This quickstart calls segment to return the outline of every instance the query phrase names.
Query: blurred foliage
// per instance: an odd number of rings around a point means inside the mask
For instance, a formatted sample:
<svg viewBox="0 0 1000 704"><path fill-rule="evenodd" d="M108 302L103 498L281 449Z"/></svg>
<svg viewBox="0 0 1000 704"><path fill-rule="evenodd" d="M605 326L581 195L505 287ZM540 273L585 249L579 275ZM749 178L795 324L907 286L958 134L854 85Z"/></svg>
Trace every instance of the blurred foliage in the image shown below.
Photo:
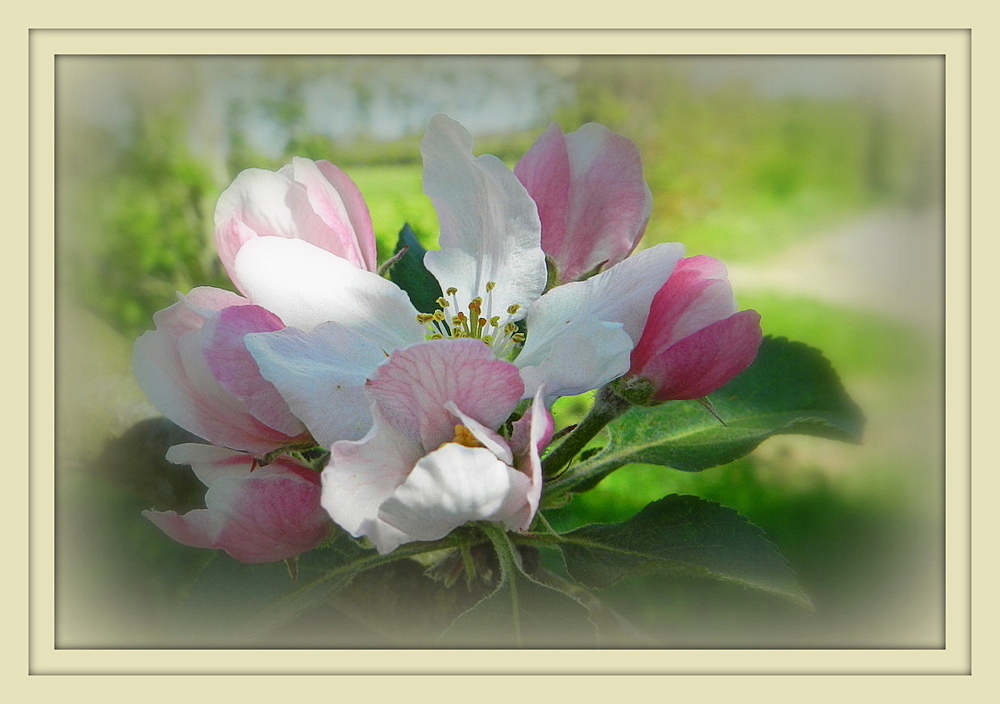
<svg viewBox="0 0 1000 704"><path fill-rule="evenodd" d="M923 162L927 161L926 126L860 96L843 97L765 96L745 82L734 79L719 87L698 87L676 65L651 57L617 57L583 63L574 78L578 99L562 108L557 119L566 130L588 121L600 122L639 143L647 179L654 196L654 208L645 242L684 241L689 254L705 253L731 260L762 259L815 232L821 224L889 200L917 202L928 198L936 184Z"/></svg>
<svg viewBox="0 0 1000 704"><path fill-rule="evenodd" d="M655 203L645 243L684 241L690 254L707 253L729 260L760 260L816 232L828 222L885 201L921 202L936 185L927 164L932 146L921 143L927 127L859 97L769 97L738 80L715 88L695 85L683 65L653 57L610 57L579 61L565 79L573 89L554 116L567 132L588 121L599 121L638 143ZM369 204L383 256L389 251L402 224L408 221L426 246L434 246L438 221L420 186L419 134L387 141L362 133L338 139L310 130L305 111L305 80L318 70L313 66L271 78L275 89L252 106L244 98L227 103L223 125L204 125L195 90L171 100L133 101L125 128L116 124L90 146L111 156L82 183L94 236L76 276L87 305L130 337L148 327L152 312L172 302L174 290L186 291L195 285L230 286L220 274L211 246L214 202L233 176L247 167L277 169L293 156L333 160L357 180ZM476 151L496 154L512 166L545 126L534 129L476 137ZM281 147L271 157L258 152L248 134L246 117L253 107L264 117ZM200 150L192 134L207 131L224 143ZM364 84L357 82L355 100L365 103Z"/></svg>
<svg viewBox="0 0 1000 704"><path fill-rule="evenodd" d="M71 245L59 252L67 259L81 257L81 261L66 262L65 269L82 296L84 304L131 338L151 326L151 313L174 302L176 291L185 292L198 285L231 287L208 248L214 203L220 191L208 165L186 147L186 121L176 111L153 114L138 114L121 150L113 153L105 172L83 183L82 197L94 221L87 224L92 233L86 248Z"/></svg>

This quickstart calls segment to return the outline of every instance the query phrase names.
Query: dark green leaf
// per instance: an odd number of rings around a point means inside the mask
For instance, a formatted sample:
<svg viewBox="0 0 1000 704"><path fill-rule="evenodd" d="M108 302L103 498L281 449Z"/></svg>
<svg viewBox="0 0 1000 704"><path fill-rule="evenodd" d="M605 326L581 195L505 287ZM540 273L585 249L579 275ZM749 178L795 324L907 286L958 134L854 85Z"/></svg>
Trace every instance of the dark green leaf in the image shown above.
<svg viewBox="0 0 1000 704"><path fill-rule="evenodd" d="M406 292L415 308L420 312L429 313L440 307L436 300L443 295L439 283L425 267L423 261L426 251L409 225L405 224L399 233L399 237L394 253L400 252L404 247L408 247L407 251L392 267L389 272L390 279Z"/></svg>
<svg viewBox="0 0 1000 704"><path fill-rule="evenodd" d="M785 560L764 536L762 531L732 509L693 496L671 495L650 504L634 517L624 523L586 526L563 535L560 544L569 573L573 579L591 588L607 588L624 577L657 572L709 577L734 582L788 598L806 606L811 605Z"/></svg>
<svg viewBox="0 0 1000 704"><path fill-rule="evenodd" d="M592 647L597 645L597 629L589 619L589 611L575 599L563 592L540 583L518 569L504 576L497 589L471 609L460 616L442 635L438 645L453 647L503 648L508 647Z"/></svg>
<svg viewBox="0 0 1000 704"><path fill-rule="evenodd" d="M749 453L768 437L780 434L804 434L858 443L864 422L861 411L847 394L831 366L818 350L783 338L766 337L754 363L738 377L708 397L725 426L697 401L674 401L651 407L635 407L607 426L611 441L602 453L577 464L566 477L549 486L550 492L583 491L591 488L610 472L628 463L647 463L688 471L697 471L731 462Z"/></svg>

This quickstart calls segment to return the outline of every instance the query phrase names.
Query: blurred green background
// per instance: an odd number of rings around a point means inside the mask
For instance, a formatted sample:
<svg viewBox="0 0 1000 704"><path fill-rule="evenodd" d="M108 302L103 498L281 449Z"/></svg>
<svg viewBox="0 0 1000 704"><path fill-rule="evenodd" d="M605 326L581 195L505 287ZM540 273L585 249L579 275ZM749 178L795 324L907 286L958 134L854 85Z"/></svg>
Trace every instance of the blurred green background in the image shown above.
<svg viewBox="0 0 1000 704"><path fill-rule="evenodd" d="M476 151L497 154L511 166L552 120L568 132L588 121L598 121L638 143L655 206L642 247L668 240L725 260L741 307L760 310L765 333L790 337L824 350L869 418L866 442L854 447L811 438L774 438L745 460L697 474L640 466L627 467L549 518L560 527L625 519L666 493L691 493L732 506L762 528L790 562L817 606L816 614L722 584L649 577L607 591L605 599L656 643L680 647L939 647L943 644L942 271L942 63L934 57L661 57L123 57L59 57L57 64L57 416L59 635L64 646L182 644L182 636L168 634L178 601L210 553L174 545L137 514L145 507L192 500L160 455L162 443L179 439L126 435L133 424L156 416L130 378L129 359L133 339L152 326L151 315L197 284L231 288L211 248L214 201L238 172L249 167L277 169L294 155L334 161L357 182L369 204L383 259L404 221L410 223L427 246L434 248L438 221L421 188L419 139L430 115L445 111L476 135ZM578 417L585 400L565 399L555 409L564 423Z"/></svg>

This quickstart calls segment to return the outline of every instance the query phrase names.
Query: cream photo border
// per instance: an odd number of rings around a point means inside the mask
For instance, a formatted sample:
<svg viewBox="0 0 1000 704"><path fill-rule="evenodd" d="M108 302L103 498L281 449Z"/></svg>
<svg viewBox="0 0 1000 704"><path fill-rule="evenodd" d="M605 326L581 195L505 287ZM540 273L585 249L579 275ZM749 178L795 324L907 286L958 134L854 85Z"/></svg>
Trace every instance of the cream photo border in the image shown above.
<svg viewBox="0 0 1000 704"><path fill-rule="evenodd" d="M700 696L711 694L716 684L739 688L744 675L964 675L972 672L974 651L981 666L993 651L990 628L971 629L972 579L996 580L972 564L972 529L990 534L987 507L974 512L974 504L996 495L994 476L976 476L976 495L972 496L971 399L970 389L972 232L971 189L971 31L960 29L898 30L668 30L657 29L517 30L237 30L148 30L30 29L27 36L29 81L30 115L29 172L11 165L24 191L23 173L31 175L23 202L30 202L29 245L23 242L30 268L30 283L30 416L13 418L12 429L30 421L30 472L10 466L14 486L8 508L12 536L29 529L25 542L10 541L27 572L28 589L16 577L8 600L23 617L9 620L5 674L50 675L398 675L392 682L406 688L436 689L440 686L422 679L427 675L560 675L543 685L535 676L523 680L537 700L572 676L594 698L621 696L620 684L593 675L731 675L708 685L700 681ZM58 55L205 54L775 54L804 55L877 54L945 56L946 82L946 463L946 644L941 650L609 650L543 651L341 650L333 651L58 650L54 648L54 465L53 461L54 259L54 66ZM813 680L803 685L811 700L823 699L856 679L842 676L826 684ZM256 677L254 687L277 696L300 698L304 691L287 689L280 678ZM485 692L471 697L485 701L493 698L487 684L465 683L460 690ZM882 683L866 677L859 683L870 697L878 696ZM153 684L142 677L132 691L155 696ZM203 696L205 680L182 679ZM352 692L368 677L353 677L346 680ZM122 681L105 685L109 693L129 685ZM16 388L24 387L24 375L15 373ZM27 619L20 597L29 598ZM19 496L29 496L28 506L19 505ZM17 636L27 630L27 647ZM345 690L325 696L351 696ZM69 692L68 678L57 678ZM22 240L17 229L7 237Z"/></svg>

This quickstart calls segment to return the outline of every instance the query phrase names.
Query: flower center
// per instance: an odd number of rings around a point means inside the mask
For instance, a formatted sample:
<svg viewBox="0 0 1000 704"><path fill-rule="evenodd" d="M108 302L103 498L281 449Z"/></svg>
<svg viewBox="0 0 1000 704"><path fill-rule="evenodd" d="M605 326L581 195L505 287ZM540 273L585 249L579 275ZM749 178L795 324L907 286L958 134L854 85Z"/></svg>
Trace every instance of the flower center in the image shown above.
<svg viewBox="0 0 1000 704"><path fill-rule="evenodd" d="M443 296L436 300L440 307L432 313L418 313L417 320L420 324L426 326L428 331L426 336L427 340L467 338L479 339L486 343L500 359L513 359L519 351L525 339L524 333L520 332L513 316L522 308L518 303L508 306L505 317L493 314L493 299L492 292L497 283L489 281L486 285L486 312L483 312L484 299L478 296L470 301L467 308L468 313L460 310L457 298L458 289L451 287L445 290L450 299ZM457 312L451 315L447 311L451 308Z"/></svg>

